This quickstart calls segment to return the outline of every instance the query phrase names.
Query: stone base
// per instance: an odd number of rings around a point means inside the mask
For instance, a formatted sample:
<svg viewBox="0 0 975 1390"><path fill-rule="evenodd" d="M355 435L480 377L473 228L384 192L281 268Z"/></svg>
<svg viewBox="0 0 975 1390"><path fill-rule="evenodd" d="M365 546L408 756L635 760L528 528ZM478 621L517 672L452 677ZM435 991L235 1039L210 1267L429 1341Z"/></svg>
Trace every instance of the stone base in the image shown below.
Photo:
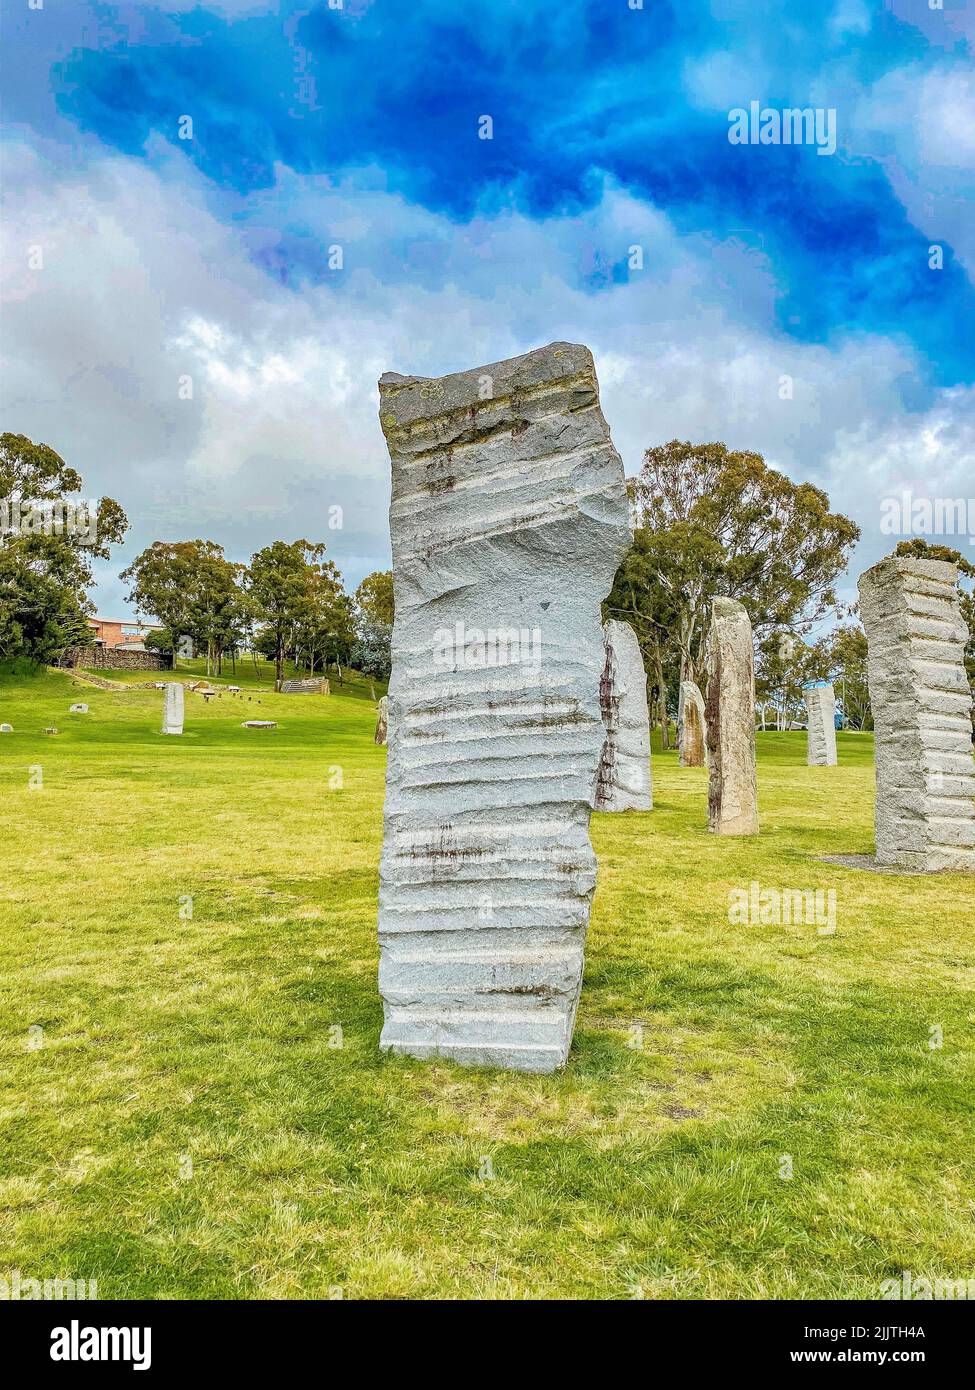
<svg viewBox="0 0 975 1390"><path fill-rule="evenodd" d="M918 876L924 874L947 872L975 872L975 868L969 869L965 867L959 868L947 866L932 868L925 865L918 867L910 867L900 864L881 863L875 856L863 854L839 855L816 856L821 862L835 864L842 867L883 874L899 876Z"/></svg>

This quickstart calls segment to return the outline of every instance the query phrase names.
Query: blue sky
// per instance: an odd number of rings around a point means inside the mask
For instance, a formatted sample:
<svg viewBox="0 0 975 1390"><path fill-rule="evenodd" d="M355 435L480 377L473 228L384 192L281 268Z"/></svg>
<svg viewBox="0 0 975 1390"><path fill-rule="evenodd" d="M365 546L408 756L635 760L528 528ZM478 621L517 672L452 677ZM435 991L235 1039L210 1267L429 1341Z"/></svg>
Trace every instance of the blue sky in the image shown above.
<svg viewBox="0 0 975 1390"><path fill-rule="evenodd" d="M882 498L906 487L936 495L975 495L972 187L975 143L971 12L922 0L833 0L818 6L721 0L498 0L480 7L430 0L267 3L53 4L5 17L8 90L4 109L7 427L46 439L83 472L90 490L116 495L134 522L130 544L101 578L99 606L124 612L117 570L149 540L206 534L241 559L272 536L324 538L350 583L387 562L387 462L377 422L375 380L384 369L432 374L474 366L562 337L588 342L595 352L606 416L631 473L646 447L676 435L760 450L777 468L818 482L865 530L857 568L891 547L879 530ZM755 102L835 111L836 147L730 144L729 111ZM345 525L328 529L328 508L338 503ZM32 246L43 247L43 268L27 268Z"/></svg>

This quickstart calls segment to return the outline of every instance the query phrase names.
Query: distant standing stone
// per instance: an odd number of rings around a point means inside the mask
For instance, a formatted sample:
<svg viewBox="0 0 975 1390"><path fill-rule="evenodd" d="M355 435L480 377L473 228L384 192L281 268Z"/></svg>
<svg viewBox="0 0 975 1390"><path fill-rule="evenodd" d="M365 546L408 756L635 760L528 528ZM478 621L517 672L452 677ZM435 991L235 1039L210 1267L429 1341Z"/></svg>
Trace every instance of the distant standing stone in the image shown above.
<svg viewBox="0 0 975 1390"><path fill-rule="evenodd" d="M379 916L380 986L385 1011L380 1046L399 1053L530 1071L551 1071L567 1061L583 974L583 949L597 873L588 825L605 734L598 689L605 660L600 608L631 540L622 465L601 412L593 358L585 346L559 342L518 357L434 379L385 374L380 381L380 417L392 464L391 534L395 599Z"/></svg>
<svg viewBox="0 0 975 1390"><path fill-rule="evenodd" d="M875 823L877 862L924 872L944 870L975 871L975 767L973 762L970 718L972 697L963 661L968 628L961 613L956 565L943 561L892 555L865 572L859 581L861 615L868 642L868 683L875 730L876 799Z"/></svg>
<svg viewBox="0 0 975 1390"><path fill-rule="evenodd" d="M628 623L610 619L604 625L605 663L600 686L600 704L606 735L597 776L595 808L603 811L652 810L649 717L645 669L636 634Z"/></svg>
<svg viewBox="0 0 975 1390"><path fill-rule="evenodd" d="M382 696L378 703L378 715L375 733L375 743L378 745L383 745L387 743L388 725L388 696Z"/></svg>
<svg viewBox="0 0 975 1390"><path fill-rule="evenodd" d="M74 713L89 713L89 706L85 703L78 703L70 705L69 712Z"/></svg>
<svg viewBox="0 0 975 1390"><path fill-rule="evenodd" d="M708 766L708 755L705 726L705 702L698 685L692 681L683 681L681 688L681 716L679 736L679 762L682 767Z"/></svg>
<svg viewBox="0 0 975 1390"><path fill-rule="evenodd" d="M182 684L170 681L165 688L162 733L169 735L182 735L184 720L184 692Z"/></svg>
<svg viewBox="0 0 975 1390"><path fill-rule="evenodd" d="M708 643L708 690L706 712L707 742L710 762L709 781L709 829L715 834L741 836L759 833L756 768L754 651L751 627L744 605L722 596L714 600Z"/></svg>
<svg viewBox="0 0 975 1390"><path fill-rule="evenodd" d="M8 723L2 723L0 726L0 733L10 733L14 732L13 726Z"/></svg>
<svg viewBox="0 0 975 1390"><path fill-rule="evenodd" d="M836 703L833 685L825 680L805 684L803 690L807 716L807 764L813 766L833 766L837 764L835 725Z"/></svg>

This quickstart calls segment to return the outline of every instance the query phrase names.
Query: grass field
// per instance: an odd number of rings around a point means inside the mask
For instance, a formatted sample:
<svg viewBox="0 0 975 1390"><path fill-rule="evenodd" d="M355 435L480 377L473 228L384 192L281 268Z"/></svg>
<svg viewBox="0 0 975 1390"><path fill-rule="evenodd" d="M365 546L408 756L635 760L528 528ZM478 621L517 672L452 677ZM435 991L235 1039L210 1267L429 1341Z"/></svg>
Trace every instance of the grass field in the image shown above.
<svg viewBox="0 0 975 1390"><path fill-rule="evenodd" d="M822 864L816 856L872 849L872 739L840 735L840 768L806 768L804 734L758 735L763 835L747 842L708 837L703 770L678 768L675 753L654 754L655 811L592 817L599 872L574 1049L564 1074L536 1078L379 1056L376 907L385 751L373 745L374 705L361 678L325 698L270 694L270 674L239 668L249 698L186 696L186 735L162 738L160 691L81 688L66 674L0 677L0 717L15 727L0 739L4 829L0 878L0 1274L97 1279L99 1297L874 1298L888 1276L975 1277L975 1188L971 1139L975 1045L975 887L960 876L890 877ZM729 891L760 887L836 890L836 927L729 923ZM253 717L279 720L269 733L239 727ZM89 715L67 714L76 699L88 701Z"/></svg>

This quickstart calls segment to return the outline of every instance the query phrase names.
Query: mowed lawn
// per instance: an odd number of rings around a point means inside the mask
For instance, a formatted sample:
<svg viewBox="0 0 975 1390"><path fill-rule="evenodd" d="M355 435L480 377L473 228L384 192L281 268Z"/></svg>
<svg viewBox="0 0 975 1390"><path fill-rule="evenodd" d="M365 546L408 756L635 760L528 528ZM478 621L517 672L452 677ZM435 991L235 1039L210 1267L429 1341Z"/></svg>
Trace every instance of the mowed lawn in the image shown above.
<svg viewBox="0 0 975 1390"><path fill-rule="evenodd" d="M0 676L0 714L16 731L0 737L4 829L0 875L0 1276L97 1278L100 1298L876 1298L888 1276L975 1277L975 1189L971 1135L975 1049L975 883L960 876L884 876L821 863L818 855L872 850L872 738L843 734L838 769L805 767L805 734L758 735L762 837L719 841L706 832L705 771L678 768L674 752L654 753L654 812L592 817L599 874L575 1044L565 1073L536 1078L379 1056L376 909L385 751L373 745L375 708L362 678L326 697L273 695L268 673L240 667L250 698L186 696L186 735L162 738L160 691L81 688L68 675ZM729 922L729 892L750 885L836 890L836 927ZM241 729L243 718L278 719L271 733ZM89 703L89 715L67 714L75 699Z"/></svg>

